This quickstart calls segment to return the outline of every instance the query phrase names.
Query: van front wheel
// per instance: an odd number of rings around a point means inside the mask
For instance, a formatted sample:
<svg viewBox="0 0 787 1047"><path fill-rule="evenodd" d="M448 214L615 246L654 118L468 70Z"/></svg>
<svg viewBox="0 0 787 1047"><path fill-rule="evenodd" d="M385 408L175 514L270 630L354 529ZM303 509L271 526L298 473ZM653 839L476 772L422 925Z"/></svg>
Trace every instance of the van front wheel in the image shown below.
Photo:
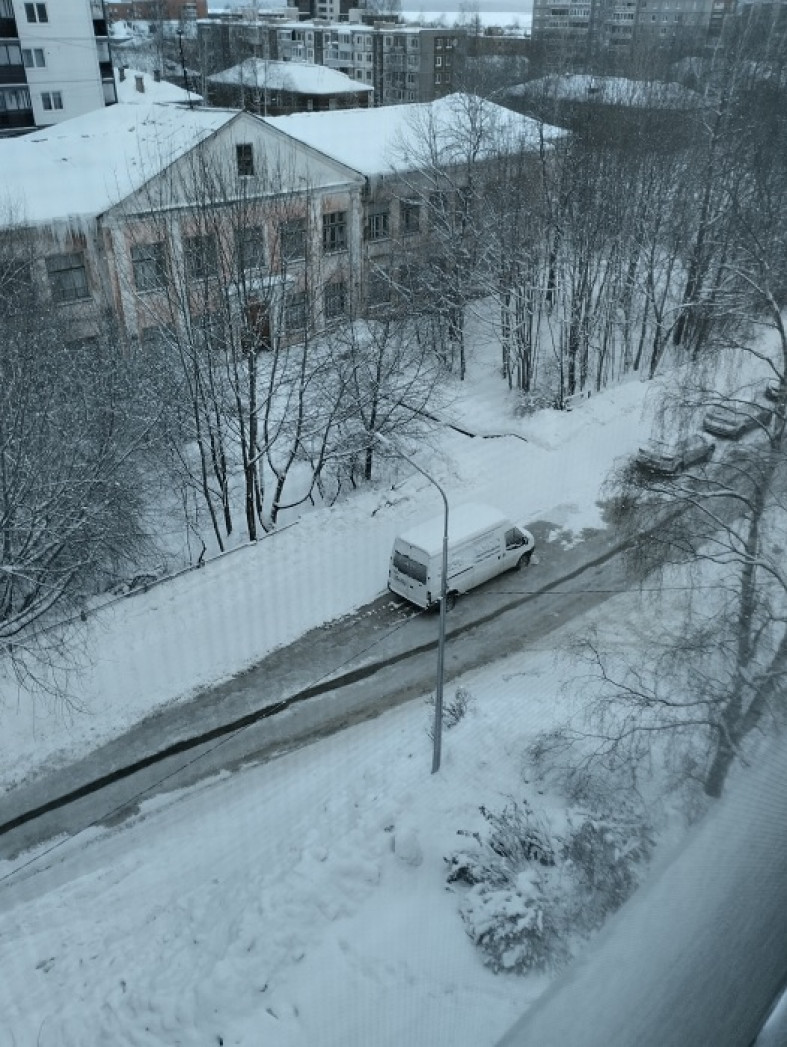
<svg viewBox="0 0 787 1047"><path fill-rule="evenodd" d="M519 570L529 565L532 555L532 549L522 555L519 559L516 564L516 569Z"/></svg>

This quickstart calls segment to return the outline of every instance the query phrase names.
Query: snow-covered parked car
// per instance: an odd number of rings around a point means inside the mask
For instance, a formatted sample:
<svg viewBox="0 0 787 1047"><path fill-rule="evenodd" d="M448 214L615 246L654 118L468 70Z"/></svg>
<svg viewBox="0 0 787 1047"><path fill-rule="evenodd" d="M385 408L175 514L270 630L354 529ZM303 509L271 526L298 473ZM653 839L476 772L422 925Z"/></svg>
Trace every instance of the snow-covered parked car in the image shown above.
<svg viewBox="0 0 787 1047"><path fill-rule="evenodd" d="M767 427L770 421L772 412L770 408L763 405L754 404L737 407L722 404L712 407L706 414L703 421L703 426L706 431L718 436L730 439L737 439L749 431L761 427Z"/></svg>
<svg viewBox="0 0 787 1047"><path fill-rule="evenodd" d="M674 474L710 458L714 452L715 446L711 440L699 434L692 434L675 440L654 440L639 449L635 457L635 463L643 471L662 474Z"/></svg>
<svg viewBox="0 0 787 1047"><path fill-rule="evenodd" d="M777 401L782 394L783 384L779 379L773 379L769 380L764 390L764 394L766 398L772 401Z"/></svg>

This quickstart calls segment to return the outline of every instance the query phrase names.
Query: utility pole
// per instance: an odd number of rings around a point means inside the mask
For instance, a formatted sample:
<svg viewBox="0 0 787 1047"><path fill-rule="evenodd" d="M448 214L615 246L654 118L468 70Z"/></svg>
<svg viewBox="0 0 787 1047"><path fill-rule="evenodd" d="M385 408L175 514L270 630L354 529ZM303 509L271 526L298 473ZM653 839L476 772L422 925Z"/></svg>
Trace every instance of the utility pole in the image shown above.
<svg viewBox="0 0 787 1047"><path fill-rule="evenodd" d="M434 774L440 769L441 759L445 645L446 632L447 576L449 517L449 503L445 492L439 483L408 455L403 452L389 439L378 433L372 433L371 436L397 455L406 461L438 490L442 498L444 509L442 548L441 587L439 617L437 666L435 700L435 711L433 733L433 752L431 773Z"/></svg>

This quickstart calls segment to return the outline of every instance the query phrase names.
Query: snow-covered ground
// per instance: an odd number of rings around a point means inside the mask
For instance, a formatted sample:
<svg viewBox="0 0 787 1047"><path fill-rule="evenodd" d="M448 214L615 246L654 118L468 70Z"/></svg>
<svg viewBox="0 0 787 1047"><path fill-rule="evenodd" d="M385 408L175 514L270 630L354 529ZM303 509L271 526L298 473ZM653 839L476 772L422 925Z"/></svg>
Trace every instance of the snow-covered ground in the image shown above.
<svg viewBox="0 0 787 1047"><path fill-rule="evenodd" d="M480 828L479 803L499 806L512 796L558 812L530 779L524 750L535 733L565 716L562 680L551 649L526 651L463 678L474 699L467 716L445 736L442 772L431 777L427 708L418 701L283 758L143 805L133 823L94 830L0 866L0 1047L244 1044L271 1047L419 1047L490 1047L546 985L546 979L492 975L480 962L457 913L456 896L446 888L444 859L458 844L457 830ZM6 785L48 762L67 761L161 705L229 676L320 622L342 615L383 592L392 537L440 509L436 490L402 463L397 480L310 513L288 528L140 595L116 602L91 616L87 625L91 663L74 682L75 711L67 717L20 698L0 708L0 760ZM601 522L596 492L614 458L633 451L646 428L645 387L636 382L591 399L570 413L545 412L520 420L491 360L480 358L451 410L466 428L519 435L475 440L447 430L435 446L414 451L447 489L452 502L489 501L520 520L545 519L577 532ZM612 633L621 636L632 613L629 597L604 605Z"/></svg>
<svg viewBox="0 0 787 1047"><path fill-rule="evenodd" d="M0 707L0 787L8 787L44 764L64 763L118 734L160 706L192 695L197 689L227 679L320 623L342 616L385 591L391 545L397 533L437 514L442 506L435 488L403 461L390 482L302 516L297 523L145 593L114 602L91 616L86 624L88 665L69 680L70 706L58 709L15 692L9 680ZM470 374L448 413L476 433L517 433L504 438L472 439L447 429L435 445L412 451L446 489L452 503L487 502L522 523L539 518L576 532L602 524L597 490L615 458L633 452L648 427L643 403L648 387L636 381L587 400L572 412L543 411L524 419L515 416L516 398L495 373L494 359L484 356L472 362Z"/></svg>

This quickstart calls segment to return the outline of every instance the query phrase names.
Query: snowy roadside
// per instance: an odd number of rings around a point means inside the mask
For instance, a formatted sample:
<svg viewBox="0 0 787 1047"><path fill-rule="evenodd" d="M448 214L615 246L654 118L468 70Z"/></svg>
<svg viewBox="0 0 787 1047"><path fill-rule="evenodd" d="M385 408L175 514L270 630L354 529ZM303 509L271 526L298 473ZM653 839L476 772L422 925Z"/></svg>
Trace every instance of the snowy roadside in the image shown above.
<svg viewBox="0 0 787 1047"><path fill-rule="evenodd" d="M564 692L565 668L555 664L556 637L545 650L530 649L461 678L473 699L465 719L445 734L442 772L430 776L429 709L417 701L273 762L145 803L137 818L117 829L89 830L21 869L27 858L0 864L0 878L12 874L0 892L0 998L6 1042L54 1047L99 1047L105 1043L144 1044L148 1047L260 1044L270 1047L401 1047L489 1047L548 984L548 976L495 975L483 966L457 911L461 888L447 889L445 859L467 839L456 832L483 828L479 803L501 808L510 798L529 801L548 823L562 824L564 801L545 792L528 766L527 747L537 733L560 722L572 707ZM606 605L605 621L612 636L624 633L637 599L624 595Z"/></svg>
<svg viewBox="0 0 787 1047"><path fill-rule="evenodd" d="M385 588L391 543L399 531L436 513L440 501L431 485L402 462L397 482L355 494L335 506L305 513L297 524L206 566L103 609L89 618L87 630L89 665L70 680L72 708L56 708L22 693L0 705L0 786L9 787L42 766L58 767L117 735L159 707L188 698L199 689L226 680L321 623L341 617L378 596ZM632 452L646 429L642 406L647 387L637 382L604 392L570 413L544 411L523 420L512 416L512 398L490 367L476 375L469 395L451 411L478 431L516 431L526 438L471 439L448 429L440 434L438 450L424 456L455 504L470 500L489 502L518 520L547 518L570 531L602 525L597 499L598 489L615 457Z"/></svg>

